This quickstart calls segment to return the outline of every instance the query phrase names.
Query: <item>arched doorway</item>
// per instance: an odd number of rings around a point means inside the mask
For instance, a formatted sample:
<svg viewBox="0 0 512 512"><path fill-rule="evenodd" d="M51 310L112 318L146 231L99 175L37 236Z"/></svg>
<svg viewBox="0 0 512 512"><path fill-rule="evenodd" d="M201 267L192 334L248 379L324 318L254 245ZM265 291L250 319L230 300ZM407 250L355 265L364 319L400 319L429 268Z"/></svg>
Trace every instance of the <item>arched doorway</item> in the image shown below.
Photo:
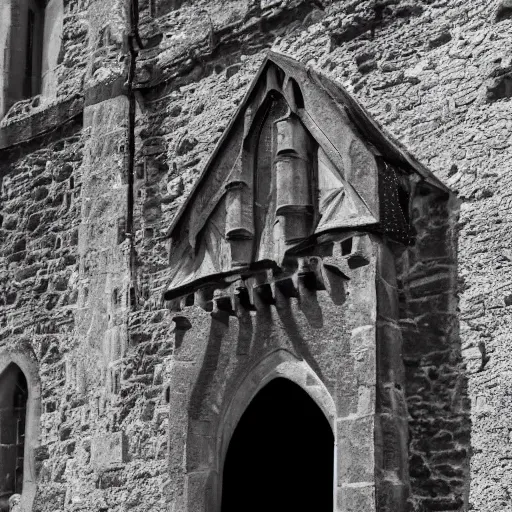
<svg viewBox="0 0 512 512"><path fill-rule="evenodd" d="M11 363L0 376L0 510L7 509L8 498L13 494L21 494L23 487L24 452L25 442L25 428L27 408L28 390L27 381L21 369L16 364Z"/></svg>
<svg viewBox="0 0 512 512"><path fill-rule="evenodd" d="M330 424L322 411L305 391L298 385L284 378L276 378L260 390L247 407L234 432L227 451L223 472L222 495L222 512L312 512L333 512L334 437Z"/></svg>

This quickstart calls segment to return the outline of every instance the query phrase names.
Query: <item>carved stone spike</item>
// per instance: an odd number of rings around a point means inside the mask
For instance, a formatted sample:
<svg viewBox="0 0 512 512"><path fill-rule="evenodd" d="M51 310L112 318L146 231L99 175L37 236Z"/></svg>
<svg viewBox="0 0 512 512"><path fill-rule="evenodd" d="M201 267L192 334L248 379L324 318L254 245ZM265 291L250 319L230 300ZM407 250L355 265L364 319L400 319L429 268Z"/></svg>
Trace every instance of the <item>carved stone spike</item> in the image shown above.
<svg viewBox="0 0 512 512"><path fill-rule="evenodd" d="M277 204L276 215L284 215L288 213L304 213L309 214L312 210L312 203L310 191L310 184L308 166L308 162L293 155L286 155L278 158L275 164L277 195Z"/></svg>
<svg viewBox="0 0 512 512"><path fill-rule="evenodd" d="M249 185L252 183L251 167L248 163L247 159L248 157L247 152L242 149L231 170L229 176L229 178L225 186L227 190L234 186L234 187L244 185L242 184Z"/></svg>
<svg viewBox="0 0 512 512"><path fill-rule="evenodd" d="M295 112L297 109L294 90L293 89L293 85L292 81L288 78L289 79L285 79L285 82L283 86L283 93L285 97L291 108L291 110Z"/></svg>
<svg viewBox="0 0 512 512"><path fill-rule="evenodd" d="M240 267L247 265L251 262L252 248L252 240L230 240L231 254L231 263L233 268Z"/></svg>
<svg viewBox="0 0 512 512"><path fill-rule="evenodd" d="M282 230L284 238L286 244L290 244L305 239L310 233L310 228L312 217L309 213L305 212L306 213L290 213L283 215L281 225L282 223Z"/></svg>
<svg viewBox="0 0 512 512"><path fill-rule="evenodd" d="M244 138L248 136L250 129L252 125L253 117L253 110L251 106L248 106L244 114L244 135L243 133Z"/></svg>
<svg viewBox="0 0 512 512"><path fill-rule="evenodd" d="M247 265L251 262L253 246L254 230L253 195L249 183L252 183L252 177L247 175L248 167L247 162L244 162L244 154L242 150L231 171L229 182L225 185L226 191L226 201L225 238L229 241L231 248L231 266L235 267Z"/></svg>
<svg viewBox="0 0 512 512"><path fill-rule="evenodd" d="M233 266L242 266L250 263L252 255L252 240L254 236L254 223L252 195L249 187L243 182L233 182L228 185L226 215L225 235L231 246L231 262Z"/></svg>

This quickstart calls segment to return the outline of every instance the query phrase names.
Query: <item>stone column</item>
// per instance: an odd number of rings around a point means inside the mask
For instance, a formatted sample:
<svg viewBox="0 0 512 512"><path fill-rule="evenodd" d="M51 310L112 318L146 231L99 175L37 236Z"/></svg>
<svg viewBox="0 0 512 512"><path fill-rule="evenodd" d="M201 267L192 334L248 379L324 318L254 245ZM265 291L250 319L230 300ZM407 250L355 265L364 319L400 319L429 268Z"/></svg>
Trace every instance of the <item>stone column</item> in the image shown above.
<svg viewBox="0 0 512 512"><path fill-rule="evenodd" d="M351 272L347 317L352 331L350 341L344 348L340 363L337 387L337 496L339 512L400 512L405 510L408 493L407 413L404 395L404 373L401 350L402 341L398 321L398 297L395 278L395 264L393 255L390 250L380 239L367 235L354 238L358 250L354 252L353 264L363 258L369 262Z"/></svg>

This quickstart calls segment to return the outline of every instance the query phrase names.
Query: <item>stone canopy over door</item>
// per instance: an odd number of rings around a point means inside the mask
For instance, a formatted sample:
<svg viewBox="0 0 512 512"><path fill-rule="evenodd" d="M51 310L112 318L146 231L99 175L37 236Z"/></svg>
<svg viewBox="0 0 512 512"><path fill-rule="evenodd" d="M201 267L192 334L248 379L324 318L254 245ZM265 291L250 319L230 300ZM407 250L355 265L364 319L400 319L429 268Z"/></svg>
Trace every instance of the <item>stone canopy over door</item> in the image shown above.
<svg viewBox="0 0 512 512"><path fill-rule="evenodd" d="M178 511L228 512L223 480L228 470L232 477L236 460L230 454L230 443L240 437L237 427L254 404L259 403L273 380L288 379L303 391L323 414L332 430L316 430L301 440L306 451L332 441L332 508L341 511L405 511L409 490L407 451L407 424L395 264L396 255L416 239L410 221L410 206L419 184L441 195L449 193L437 179L376 125L365 112L338 84L290 59L271 53L264 63L196 185L170 229L170 279L164 297L175 314L175 351L169 387L171 500ZM267 461L277 465L278 453ZM266 493L263 487L253 492Z"/></svg>

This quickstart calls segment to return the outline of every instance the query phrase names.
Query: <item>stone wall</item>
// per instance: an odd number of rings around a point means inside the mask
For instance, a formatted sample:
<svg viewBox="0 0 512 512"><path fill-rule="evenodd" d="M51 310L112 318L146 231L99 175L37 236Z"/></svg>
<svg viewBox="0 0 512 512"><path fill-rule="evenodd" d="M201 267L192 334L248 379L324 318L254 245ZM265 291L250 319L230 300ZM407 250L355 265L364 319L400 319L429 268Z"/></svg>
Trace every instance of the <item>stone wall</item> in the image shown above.
<svg viewBox="0 0 512 512"><path fill-rule="evenodd" d="M66 490L64 473L67 460L75 455L76 441L69 433L69 420L80 412L80 403L67 387L66 374L66 360L72 350L75 340L75 316L79 284L78 251L78 230L81 201L81 165L83 146L79 124L69 125L66 138L57 133L38 141L39 148L25 147L3 153L1 202L2 206L1 295L2 312L1 327L2 349L35 355L41 382L41 413L39 439L40 448L36 451L36 473L39 479L39 500L49 509L60 507Z"/></svg>
<svg viewBox="0 0 512 512"><path fill-rule="evenodd" d="M510 425L505 411L510 405L510 342L508 334L512 297L509 217L510 191L507 164L511 156L510 48L512 36L510 13L495 1L436 0L379 2L361 1L235 1L139 0L139 18L130 14L129 2L97 0L64 1L62 53L57 62L57 105L76 96L88 106L62 129L53 131L67 116L49 115L48 105L28 100L14 105L2 123L3 131L26 125L12 150L2 149L1 347L30 343L39 361L42 387L41 446L36 457L40 484L34 510L162 510L182 498L175 495L183 462L172 447L184 442L185 412L168 407L183 397L182 373L193 358L183 357L184 350L201 350L204 338L182 348L192 337L161 299L167 280L168 249L166 232L270 47L318 68L347 88L375 117L459 195L460 204L450 203L450 213L436 206L436 201L417 198L415 223L427 232L416 248L402 255L398 266L409 421L410 478L413 510L477 510L482 512L511 509Z"/></svg>

